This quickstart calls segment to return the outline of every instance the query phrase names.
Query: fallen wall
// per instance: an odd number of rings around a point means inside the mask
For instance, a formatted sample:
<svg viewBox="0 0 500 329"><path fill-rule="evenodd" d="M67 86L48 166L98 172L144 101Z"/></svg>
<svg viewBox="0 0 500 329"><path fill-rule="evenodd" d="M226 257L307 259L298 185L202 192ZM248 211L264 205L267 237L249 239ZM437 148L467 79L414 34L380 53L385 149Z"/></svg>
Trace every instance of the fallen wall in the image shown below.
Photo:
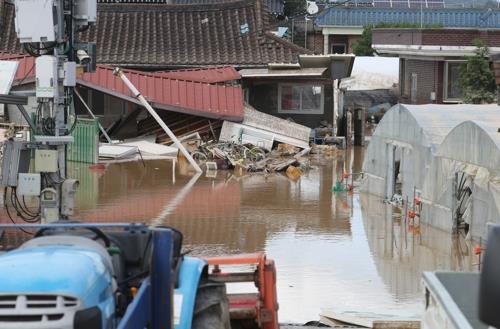
<svg viewBox="0 0 500 329"><path fill-rule="evenodd" d="M304 148L308 148L311 129L307 127L260 112L247 105L244 112L244 119L242 124L225 121L223 124L219 139L221 141L230 141L237 142L241 140L242 143L251 143L255 145L271 151L274 142L280 142Z"/></svg>

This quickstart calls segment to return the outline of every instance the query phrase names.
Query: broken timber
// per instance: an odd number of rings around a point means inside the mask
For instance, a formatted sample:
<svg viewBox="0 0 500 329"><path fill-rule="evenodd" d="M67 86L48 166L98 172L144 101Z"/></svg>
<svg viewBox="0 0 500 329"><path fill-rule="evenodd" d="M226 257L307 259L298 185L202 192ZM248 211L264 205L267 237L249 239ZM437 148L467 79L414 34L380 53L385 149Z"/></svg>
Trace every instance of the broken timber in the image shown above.
<svg viewBox="0 0 500 329"><path fill-rule="evenodd" d="M113 74L121 78L124 83L131 91L135 98L137 98L150 114L164 130L174 143L197 172L202 172L202 170L186 149L160 117L152 107L125 75L120 68L114 68Z"/></svg>

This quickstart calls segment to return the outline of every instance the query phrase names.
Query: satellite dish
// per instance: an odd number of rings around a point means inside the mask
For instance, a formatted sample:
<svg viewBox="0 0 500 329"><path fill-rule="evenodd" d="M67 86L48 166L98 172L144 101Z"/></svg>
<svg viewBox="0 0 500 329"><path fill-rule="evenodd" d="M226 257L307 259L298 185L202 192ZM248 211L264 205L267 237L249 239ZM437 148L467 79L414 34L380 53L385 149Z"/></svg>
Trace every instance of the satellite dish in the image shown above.
<svg viewBox="0 0 500 329"><path fill-rule="evenodd" d="M315 1L306 1L306 10L309 15L314 15L318 13L319 9Z"/></svg>

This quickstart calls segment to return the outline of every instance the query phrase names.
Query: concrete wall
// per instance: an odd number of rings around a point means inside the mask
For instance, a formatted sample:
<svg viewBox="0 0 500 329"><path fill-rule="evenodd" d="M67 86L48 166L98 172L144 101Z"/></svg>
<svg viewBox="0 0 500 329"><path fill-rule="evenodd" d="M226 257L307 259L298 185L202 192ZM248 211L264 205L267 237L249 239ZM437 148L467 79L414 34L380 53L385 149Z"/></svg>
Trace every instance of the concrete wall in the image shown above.
<svg viewBox="0 0 500 329"><path fill-rule="evenodd" d="M333 118L333 86L330 84L324 84L324 114L288 114L278 113L278 87L279 81L266 81L268 82L257 83L253 83L249 86L250 90L249 99L249 104L258 110L284 119L291 118L294 122L313 128L318 127L321 121L325 120L332 124ZM297 83L309 83L313 81L297 81ZM286 81L286 83L290 83L292 81Z"/></svg>
<svg viewBox="0 0 500 329"><path fill-rule="evenodd" d="M322 54L324 49L324 38L320 31L314 31L316 32L312 32L308 33L307 38L307 49L311 50L312 51L316 54Z"/></svg>

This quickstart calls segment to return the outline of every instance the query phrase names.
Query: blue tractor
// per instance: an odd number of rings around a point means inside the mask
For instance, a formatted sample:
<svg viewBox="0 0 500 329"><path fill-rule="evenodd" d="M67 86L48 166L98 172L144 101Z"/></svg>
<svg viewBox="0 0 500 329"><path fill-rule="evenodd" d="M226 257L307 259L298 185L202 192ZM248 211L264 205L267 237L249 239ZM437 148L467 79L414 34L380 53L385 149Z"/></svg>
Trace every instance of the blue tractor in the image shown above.
<svg viewBox="0 0 500 329"><path fill-rule="evenodd" d="M183 256L181 252L182 233L170 228L153 228L136 224L87 224L71 222L60 222L49 225L9 225L9 228L36 229L34 236L22 245L0 255L0 328L75 329L91 328L96 329L129 328L230 329L229 306L224 283L212 281L209 277L207 263L202 259ZM6 229L7 225L3 225L0 229Z"/></svg>

